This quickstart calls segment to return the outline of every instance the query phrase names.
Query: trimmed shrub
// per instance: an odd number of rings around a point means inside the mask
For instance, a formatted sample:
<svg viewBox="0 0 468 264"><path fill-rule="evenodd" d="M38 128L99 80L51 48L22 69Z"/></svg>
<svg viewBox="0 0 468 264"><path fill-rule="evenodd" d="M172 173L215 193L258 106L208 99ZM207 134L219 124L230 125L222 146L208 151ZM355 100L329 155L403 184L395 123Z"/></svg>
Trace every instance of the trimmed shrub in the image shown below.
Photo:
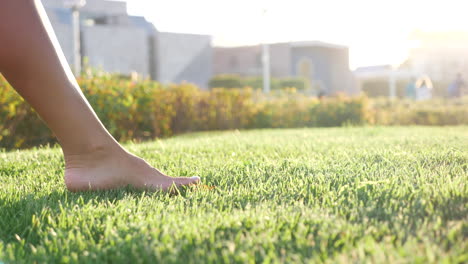
<svg viewBox="0 0 468 264"><path fill-rule="evenodd" d="M212 88L217 88L221 87L226 88L238 88L246 86L244 82L240 76L236 75L220 75L213 77L209 82L209 87Z"/></svg>
<svg viewBox="0 0 468 264"><path fill-rule="evenodd" d="M108 75L98 77L77 79L81 88L105 126L115 138L121 141L150 139L169 136L175 134L195 131L262 128L326 127L333 126L372 124L387 125L453 125L468 124L468 98L455 100L433 100L425 102L417 102L406 100L377 99L370 101L365 96L352 98L341 96L319 99L298 93L296 88L279 89L266 96L260 90L251 88L214 88L209 91L202 90L192 84L184 83L176 85L163 86L156 82L146 80L137 82ZM29 106L0 75L0 148L22 148L46 144L52 144L56 142L55 138L33 110Z"/></svg>
<svg viewBox="0 0 468 264"><path fill-rule="evenodd" d="M362 82L362 90L367 96L372 98L385 97L389 97L389 80L384 78L376 78L368 80ZM432 93L434 97L448 97L447 90L450 83L446 82L433 82L433 88ZM399 98L406 98L406 86L412 81L409 79L405 80L400 80L396 81L396 96Z"/></svg>
<svg viewBox="0 0 468 264"><path fill-rule="evenodd" d="M468 97L463 98L453 99L438 98L427 101L422 101L420 102L407 99L403 100L393 100L381 98L377 99L371 101L371 123L382 125L435 125L439 126L444 125L468 125Z"/></svg>
<svg viewBox="0 0 468 264"><path fill-rule="evenodd" d="M234 88L251 87L255 89L263 89L263 77L244 77L237 75L219 75L212 78L209 83L209 88ZM299 91L303 91L309 88L307 82L304 78L294 77L289 78L284 78L280 79L276 78L271 78L270 85L272 90L278 90L286 88L295 88Z"/></svg>
<svg viewBox="0 0 468 264"><path fill-rule="evenodd" d="M8 84L0 73L0 148L18 148L28 146L33 146L51 143L55 141L50 131L34 111Z"/></svg>
<svg viewBox="0 0 468 264"><path fill-rule="evenodd" d="M303 91L311 87L308 87L308 83L307 83L306 79L300 78L285 78L279 80L279 87L280 89L285 88L295 88L300 91Z"/></svg>

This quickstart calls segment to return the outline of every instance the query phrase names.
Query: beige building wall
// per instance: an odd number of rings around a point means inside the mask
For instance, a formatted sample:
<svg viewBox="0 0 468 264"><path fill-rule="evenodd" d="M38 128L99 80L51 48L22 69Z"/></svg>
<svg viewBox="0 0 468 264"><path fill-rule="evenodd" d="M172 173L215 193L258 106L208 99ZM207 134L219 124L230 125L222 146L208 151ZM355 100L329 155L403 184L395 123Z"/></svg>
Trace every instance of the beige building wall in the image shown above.
<svg viewBox="0 0 468 264"><path fill-rule="evenodd" d="M271 75L278 78L285 78L290 77L291 73L291 47L290 43L281 43L277 44L273 44L269 46L270 54L270 65Z"/></svg>
<svg viewBox="0 0 468 264"><path fill-rule="evenodd" d="M211 37L206 35L182 34L176 33L158 32L155 38L155 57L157 61L156 65L157 79L163 83L177 83L187 81L198 85L203 88L207 87L208 82L212 75L212 56Z"/></svg>
<svg viewBox="0 0 468 264"><path fill-rule="evenodd" d="M231 74L250 75L254 76L262 74L262 50L261 46L245 46L243 47L216 47L214 50L213 64L214 70L214 75L221 74Z"/></svg>
<svg viewBox="0 0 468 264"><path fill-rule="evenodd" d="M132 72L137 72L141 74L145 77L149 77L150 72L149 61L149 43L147 34L144 30L136 28L126 27L96 26L82 27L82 55L88 58L90 66L100 68L109 72L115 72L129 75Z"/></svg>
<svg viewBox="0 0 468 264"><path fill-rule="evenodd" d="M262 72L263 63L262 65L263 48L260 44L253 46L231 47L216 47L214 50L214 74L225 74L223 73L237 74L249 76L260 76ZM291 77L291 47L290 43L278 43L269 45L270 57L270 64L271 76L279 78Z"/></svg>

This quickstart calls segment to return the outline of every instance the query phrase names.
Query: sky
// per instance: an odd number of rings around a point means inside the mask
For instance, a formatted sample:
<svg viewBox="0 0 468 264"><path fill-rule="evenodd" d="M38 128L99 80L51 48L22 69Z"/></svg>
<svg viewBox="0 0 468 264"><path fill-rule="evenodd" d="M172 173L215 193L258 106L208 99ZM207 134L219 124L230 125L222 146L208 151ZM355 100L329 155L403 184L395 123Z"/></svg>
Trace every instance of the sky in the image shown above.
<svg viewBox="0 0 468 264"><path fill-rule="evenodd" d="M407 58L409 49L417 47L418 43L409 37L417 30L428 32L453 31L468 31L468 0L319 0L127 0L129 14L144 16L161 31L212 35L214 46L232 46L257 44L263 42L315 41L315 40L345 45L350 48L350 65L353 70L357 67L388 64L397 66Z"/></svg>

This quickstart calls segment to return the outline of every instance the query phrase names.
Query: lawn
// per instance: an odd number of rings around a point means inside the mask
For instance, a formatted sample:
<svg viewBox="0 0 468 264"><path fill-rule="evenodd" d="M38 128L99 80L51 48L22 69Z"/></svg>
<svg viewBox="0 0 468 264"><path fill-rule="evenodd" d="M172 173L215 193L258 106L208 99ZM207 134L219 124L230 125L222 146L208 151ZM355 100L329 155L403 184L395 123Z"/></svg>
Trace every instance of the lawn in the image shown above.
<svg viewBox="0 0 468 264"><path fill-rule="evenodd" d="M168 174L186 176L199 175L210 188L183 190L177 195L133 191L129 189L91 193L69 193L62 180L63 162L59 148L43 148L25 151L0 152L0 263L249 263L260 262L273 263L334 262L351 263L361 262L420 263L460 263L468 261L468 127L379 127L237 131L189 134L142 144L126 144L128 148Z"/></svg>

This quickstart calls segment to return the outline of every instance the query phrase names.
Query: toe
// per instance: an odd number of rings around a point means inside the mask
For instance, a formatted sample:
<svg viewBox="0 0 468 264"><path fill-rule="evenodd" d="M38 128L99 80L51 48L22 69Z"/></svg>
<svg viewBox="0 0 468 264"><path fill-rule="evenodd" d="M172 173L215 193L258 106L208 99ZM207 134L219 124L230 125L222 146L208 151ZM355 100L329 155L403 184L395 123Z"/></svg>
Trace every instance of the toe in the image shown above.
<svg viewBox="0 0 468 264"><path fill-rule="evenodd" d="M200 177L196 176L192 177L177 177L173 179L173 181L176 185L180 186L185 185L198 184L200 181Z"/></svg>

